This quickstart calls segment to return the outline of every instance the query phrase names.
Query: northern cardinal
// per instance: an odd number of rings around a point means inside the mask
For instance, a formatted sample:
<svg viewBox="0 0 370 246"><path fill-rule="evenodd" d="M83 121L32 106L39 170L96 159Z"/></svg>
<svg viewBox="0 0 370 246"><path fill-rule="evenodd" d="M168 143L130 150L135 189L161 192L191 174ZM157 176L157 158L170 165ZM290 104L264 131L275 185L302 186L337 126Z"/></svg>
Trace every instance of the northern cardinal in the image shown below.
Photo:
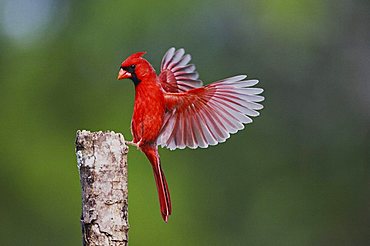
<svg viewBox="0 0 370 246"><path fill-rule="evenodd" d="M253 122L250 116L254 117L260 114L256 111L264 108L259 102L263 101L264 97L260 95L264 89L251 87L257 84L258 80L246 80L247 75L240 75L228 78L203 86L194 65L190 64L191 56L181 49L170 48L163 57L161 64L161 70L159 77L149 62L142 56L147 52L140 52L133 54L123 61L120 67L118 75L119 80L127 78L131 79L135 86L135 99L131 127L133 138L130 144L134 145L146 155L152 166L158 192L161 214L166 223L171 212L171 201L168 186L162 169L158 152L158 145L173 150L177 148L182 149L186 147L193 148L199 147L203 148L223 142L232 134L244 128L244 124Z"/></svg>

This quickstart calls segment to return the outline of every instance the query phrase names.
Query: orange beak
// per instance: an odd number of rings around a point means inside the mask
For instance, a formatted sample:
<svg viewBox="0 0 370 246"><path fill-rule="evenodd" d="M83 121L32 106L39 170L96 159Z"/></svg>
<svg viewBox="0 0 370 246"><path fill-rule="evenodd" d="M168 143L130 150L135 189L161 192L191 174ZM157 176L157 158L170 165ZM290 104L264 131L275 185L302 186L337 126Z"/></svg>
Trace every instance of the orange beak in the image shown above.
<svg viewBox="0 0 370 246"><path fill-rule="evenodd" d="M132 75L130 75L132 74L126 71L121 68L120 68L117 79L119 80L127 78L131 78Z"/></svg>

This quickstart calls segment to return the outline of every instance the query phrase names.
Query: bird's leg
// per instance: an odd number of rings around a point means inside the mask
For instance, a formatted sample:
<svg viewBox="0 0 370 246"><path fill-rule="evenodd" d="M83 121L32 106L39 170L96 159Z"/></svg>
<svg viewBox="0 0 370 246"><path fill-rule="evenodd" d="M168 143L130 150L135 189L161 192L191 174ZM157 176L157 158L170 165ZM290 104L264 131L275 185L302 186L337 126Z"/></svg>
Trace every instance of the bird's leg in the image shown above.
<svg viewBox="0 0 370 246"><path fill-rule="evenodd" d="M127 145L130 145L136 147L138 150L141 142L142 141L140 141L136 143L133 141L125 141L126 146Z"/></svg>
<svg viewBox="0 0 370 246"><path fill-rule="evenodd" d="M125 144L128 145L129 145L133 146L138 147L138 144L133 142L134 141L125 141Z"/></svg>

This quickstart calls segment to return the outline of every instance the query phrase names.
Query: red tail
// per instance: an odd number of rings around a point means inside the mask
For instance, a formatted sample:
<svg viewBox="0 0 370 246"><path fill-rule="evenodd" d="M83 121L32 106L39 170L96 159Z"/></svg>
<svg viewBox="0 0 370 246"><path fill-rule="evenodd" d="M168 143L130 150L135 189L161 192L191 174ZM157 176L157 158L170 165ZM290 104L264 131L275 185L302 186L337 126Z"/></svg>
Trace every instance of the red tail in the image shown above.
<svg viewBox="0 0 370 246"><path fill-rule="evenodd" d="M164 220L166 223L168 220L168 218L171 213L172 208L171 207L170 195L167 183L163 172L161 168L157 147L150 146L146 147L146 146L141 148L141 149L145 154L149 160L152 166L156 183L159 198L161 213Z"/></svg>

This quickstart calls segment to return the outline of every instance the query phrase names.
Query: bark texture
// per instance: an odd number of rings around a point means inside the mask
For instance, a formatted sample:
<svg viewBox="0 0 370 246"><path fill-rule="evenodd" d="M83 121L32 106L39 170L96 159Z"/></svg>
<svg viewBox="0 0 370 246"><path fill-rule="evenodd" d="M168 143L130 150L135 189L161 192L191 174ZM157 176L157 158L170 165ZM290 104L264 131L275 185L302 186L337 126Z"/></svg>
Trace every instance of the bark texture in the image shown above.
<svg viewBox="0 0 370 246"><path fill-rule="evenodd" d="M91 132L83 130L84 131L77 131L76 142L76 152L82 192L82 210L81 221L83 237L83 246L101 245L124 246L128 245L128 232L129 228L128 221L128 196L127 155L128 149L121 134L112 132Z"/></svg>

